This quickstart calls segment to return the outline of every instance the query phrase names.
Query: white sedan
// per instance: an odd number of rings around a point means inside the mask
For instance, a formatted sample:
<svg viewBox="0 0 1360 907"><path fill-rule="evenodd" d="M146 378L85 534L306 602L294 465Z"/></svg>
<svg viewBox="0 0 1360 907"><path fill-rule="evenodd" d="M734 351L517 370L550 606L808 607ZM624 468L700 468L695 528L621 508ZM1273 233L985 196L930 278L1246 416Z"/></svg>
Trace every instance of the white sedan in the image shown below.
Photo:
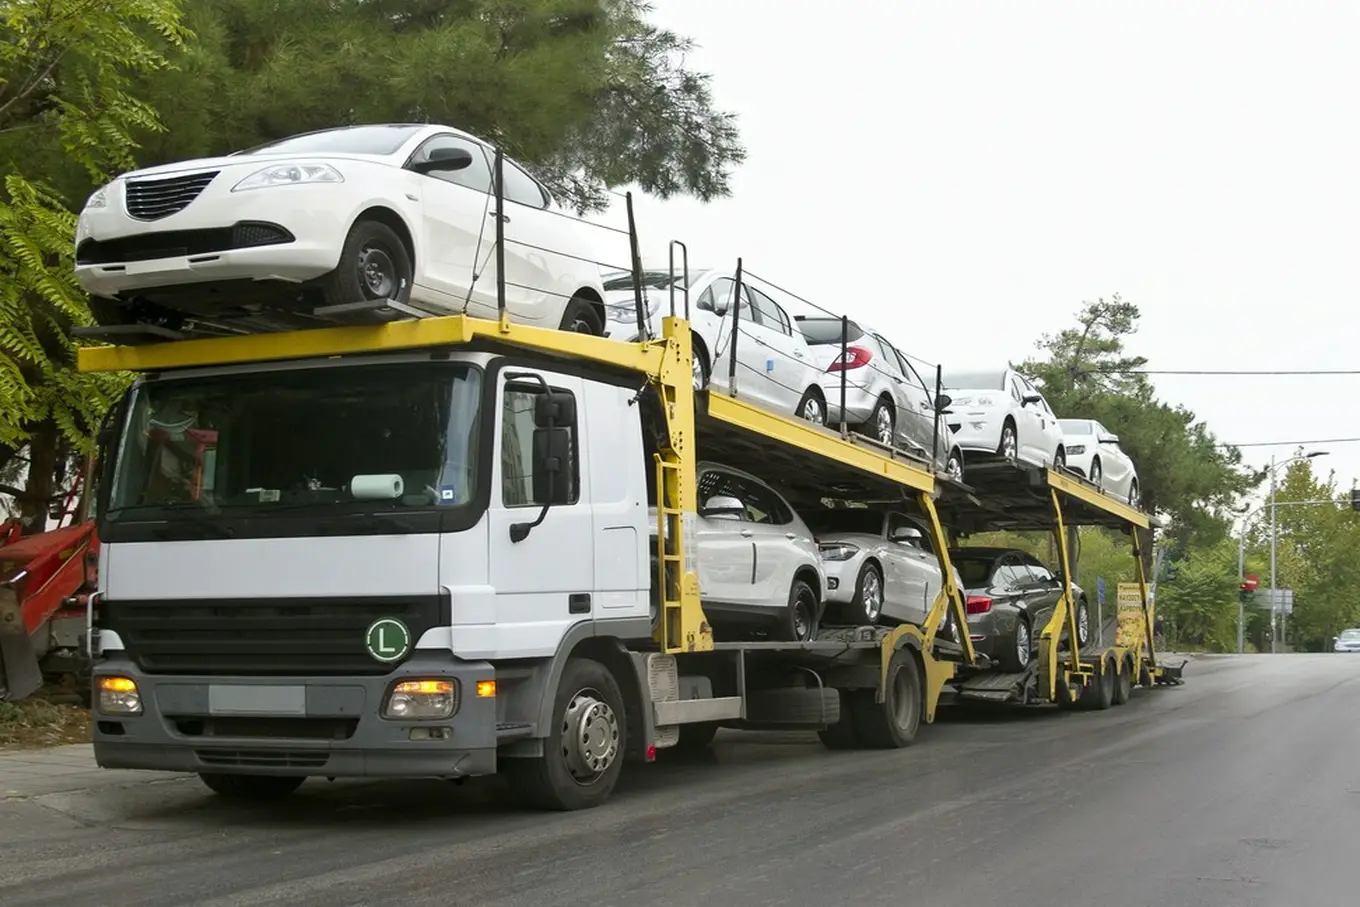
<svg viewBox="0 0 1360 907"><path fill-rule="evenodd" d="M1134 463L1119 445L1119 437L1094 420L1076 419L1061 419L1060 425L1064 433L1064 447L1067 458L1067 467L1085 477L1100 490L1123 500L1136 507L1139 501L1139 483Z"/></svg>
<svg viewBox="0 0 1360 907"><path fill-rule="evenodd" d="M743 282L736 359L737 397L782 414L792 414L822 426L827 423L827 401L819 380L823 376L812 351L786 310L760 289ZM725 393L730 387L731 359L732 301L736 287L735 273L718 269L691 269L687 278L674 274L665 266L645 267L642 271L645 333L659 338L662 318L670 314L673 284L675 313L684 318L685 287L688 282L693 350L693 384L696 391L711 386ZM607 336L628 340L640 340L632 275L624 272L606 273Z"/></svg>
<svg viewBox="0 0 1360 907"><path fill-rule="evenodd" d="M943 371L944 392L951 397L949 423L954 442L965 451L975 451L995 454L1009 460L1018 460L1063 470L1067 460L1059 421L1044 397L1028 378L1010 368L981 371Z"/></svg>
<svg viewBox="0 0 1360 907"><path fill-rule="evenodd" d="M230 155L169 164L124 174L91 195L79 217L76 239L76 276L101 324L147 324L184 330L190 322L231 331L275 330L398 317L397 313L497 317L496 212L493 185L494 149L471 135L439 125L390 124L353 126L301 134ZM600 230L560 210L542 184L508 158L504 160L504 251L507 312L516 323L598 334L604 330L603 289L599 265Z"/></svg>

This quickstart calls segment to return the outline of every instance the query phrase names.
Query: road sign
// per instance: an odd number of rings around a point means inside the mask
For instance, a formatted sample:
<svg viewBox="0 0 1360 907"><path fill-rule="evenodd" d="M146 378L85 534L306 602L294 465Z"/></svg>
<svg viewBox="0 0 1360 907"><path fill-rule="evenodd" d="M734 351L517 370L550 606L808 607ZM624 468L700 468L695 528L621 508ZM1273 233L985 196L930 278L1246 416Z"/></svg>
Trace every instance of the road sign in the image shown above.
<svg viewBox="0 0 1360 907"><path fill-rule="evenodd" d="M1097 600L1099 604L1103 605L1106 600L1106 586L1104 576L1098 576L1096 586Z"/></svg>
<svg viewBox="0 0 1360 907"><path fill-rule="evenodd" d="M1283 613L1287 615L1292 615L1294 602L1294 589L1267 589L1256 595L1255 602L1261 609L1270 609L1278 613Z"/></svg>
<svg viewBox="0 0 1360 907"><path fill-rule="evenodd" d="M382 618L373 622L365 633L365 646L371 657L380 662L388 663L398 661L407 655L411 648L412 642L410 631L400 620L393 618Z"/></svg>
<svg viewBox="0 0 1360 907"><path fill-rule="evenodd" d="M1245 579L1245 585L1247 590L1253 592L1257 590L1260 584L1259 579L1259 575L1255 574L1246 574Z"/></svg>

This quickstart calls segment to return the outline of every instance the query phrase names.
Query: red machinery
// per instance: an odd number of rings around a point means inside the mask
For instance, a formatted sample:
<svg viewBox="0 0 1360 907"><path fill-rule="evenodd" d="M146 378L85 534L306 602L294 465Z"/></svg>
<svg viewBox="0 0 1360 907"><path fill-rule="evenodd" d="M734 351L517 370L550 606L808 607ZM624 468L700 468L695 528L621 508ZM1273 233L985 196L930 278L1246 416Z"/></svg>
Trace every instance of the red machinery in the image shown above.
<svg viewBox="0 0 1360 907"><path fill-rule="evenodd" d="M81 471L55 517L58 528L27 536L22 535L22 524L17 521L0 522L0 700L22 700L40 687L45 679L68 674L82 675L86 667L82 641L86 628L86 593L95 587L98 546L94 522L87 518L85 470Z"/></svg>

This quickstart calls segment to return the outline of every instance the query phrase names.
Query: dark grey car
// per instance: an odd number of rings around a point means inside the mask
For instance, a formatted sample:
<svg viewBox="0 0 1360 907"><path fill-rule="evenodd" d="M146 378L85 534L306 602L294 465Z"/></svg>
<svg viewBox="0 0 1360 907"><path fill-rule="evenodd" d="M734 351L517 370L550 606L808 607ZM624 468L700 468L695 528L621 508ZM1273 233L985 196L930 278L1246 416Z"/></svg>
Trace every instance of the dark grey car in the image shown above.
<svg viewBox="0 0 1360 907"><path fill-rule="evenodd" d="M975 650L1000 663L1003 669L1016 673L1028 667L1038 647L1038 637L1052 616L1062 592L1062 581L1033 556L1016 549L984 547L951 548L950 557L963 582L969 630ZM1090 626L1089 609L1084 592L1074 584L1073 590L1076 601L1079 647L1088 643ZM1059 639L1066 641L1066 632Z"/></svg>

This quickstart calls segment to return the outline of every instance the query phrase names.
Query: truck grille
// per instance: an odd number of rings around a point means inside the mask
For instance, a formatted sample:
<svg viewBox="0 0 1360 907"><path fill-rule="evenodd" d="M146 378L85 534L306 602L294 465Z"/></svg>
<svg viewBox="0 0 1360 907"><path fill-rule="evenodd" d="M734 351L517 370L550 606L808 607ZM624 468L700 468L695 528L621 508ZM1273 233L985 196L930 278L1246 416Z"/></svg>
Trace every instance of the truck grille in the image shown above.
<svg viewBox="0 0 1360 907"><path fill-rule="evenodd" d="M99 625L117 633L137 666L148 674L278 676L327 675L384 675L397 665L375 661L365 649L365 632L374 621L385 617L398 618L409 628L413 645L427 629L448 624L451 609L447 599L435 595L399 598L248 599L201 601L99 601Z"/></svg>
<svg viewBox="0 0 1360 907"><path fill-rule="evenodd" d="M125 201L127 213L135 219L146 221L158 220L181 211L199 195L220 172L214 170L205 172L179 176L150 179L129 180L126 185Z"/></svg>

